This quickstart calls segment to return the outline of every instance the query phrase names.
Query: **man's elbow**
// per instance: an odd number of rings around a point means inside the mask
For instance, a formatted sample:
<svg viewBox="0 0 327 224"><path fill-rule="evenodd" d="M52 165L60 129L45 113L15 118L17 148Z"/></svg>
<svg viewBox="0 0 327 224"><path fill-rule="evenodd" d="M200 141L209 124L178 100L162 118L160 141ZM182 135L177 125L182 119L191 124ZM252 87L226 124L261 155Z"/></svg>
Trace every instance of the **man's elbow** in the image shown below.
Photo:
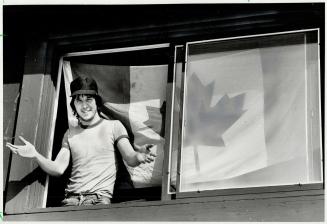
<svg viewBox="0 0 327 224"><path fill-rule="evenodd" d="M50 173L48 174L55 177L59 177L63 175L65 171L66 170L61 169L58 169L54 170Z"/></svg>

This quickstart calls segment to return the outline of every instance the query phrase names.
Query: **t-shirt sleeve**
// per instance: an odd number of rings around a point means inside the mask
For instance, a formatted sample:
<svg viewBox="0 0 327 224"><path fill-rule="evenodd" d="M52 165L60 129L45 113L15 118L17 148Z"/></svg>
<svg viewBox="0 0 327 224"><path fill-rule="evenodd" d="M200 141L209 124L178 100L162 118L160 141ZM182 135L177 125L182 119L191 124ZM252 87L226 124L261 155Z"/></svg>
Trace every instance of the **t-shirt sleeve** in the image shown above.
<svg viewBox="0 0 327 224"><path fill-rule="evenodd" d="M126 129L120 121L116 121L114 125L114 132L113 132L115 144L117 144L118 141L123 138L129 138L128 134Z"/></svg>
<svg viewBox="0 0 327 224"><path fill-rule="evenodd" d="M68 138L69 130L67 130L63 137L62 142L62 146L60 147L65 148L69 149L70 148L69 145Z"/></svg>

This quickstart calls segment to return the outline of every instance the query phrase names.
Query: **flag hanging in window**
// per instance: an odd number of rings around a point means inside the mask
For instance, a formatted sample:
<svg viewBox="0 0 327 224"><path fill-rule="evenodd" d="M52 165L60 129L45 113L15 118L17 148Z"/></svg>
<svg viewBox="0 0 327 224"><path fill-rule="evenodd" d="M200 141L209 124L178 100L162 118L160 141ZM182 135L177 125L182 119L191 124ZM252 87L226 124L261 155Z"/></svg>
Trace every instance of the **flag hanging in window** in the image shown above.
<svg viewBox="0 0 327 224"><path fill-rule="evenodd" d="M123 123L129 134L132 143L141 146L145 144L153 144L154 146L151 150L157 154L155 161L151 163L141 164L136 167L130 167L125 164L130 174L132 180L135 187L142 187L161 186L162 166L163 161L165 105L167 76L167 65L133 66L118 66L93 64L75 63L64 60L63 67L64 69L69 125L77 125L77 120L73 115L69 106L70 100L69 83L78 76L89 76L96 80L99 90L99 94L103 99L104 105L100 112L111 119L118 119Z"/></svg>

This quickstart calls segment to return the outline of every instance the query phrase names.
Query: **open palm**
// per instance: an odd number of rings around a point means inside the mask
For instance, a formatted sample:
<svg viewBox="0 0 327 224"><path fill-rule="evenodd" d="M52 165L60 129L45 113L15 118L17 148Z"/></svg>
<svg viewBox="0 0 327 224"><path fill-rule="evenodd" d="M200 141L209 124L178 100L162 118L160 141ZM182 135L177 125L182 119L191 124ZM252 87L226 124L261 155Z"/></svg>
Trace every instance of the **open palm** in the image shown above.
<svg viewBox="0 0 327 224"><path fill-rule="evenodd" d="M23 157L30 158L35 157L36 153L36 150L34 146L30 142L26 141L23 137L19 136L20 140L26 145L14 145L10 143L6 143L6 146L14 153L19 155Z"/></svg>

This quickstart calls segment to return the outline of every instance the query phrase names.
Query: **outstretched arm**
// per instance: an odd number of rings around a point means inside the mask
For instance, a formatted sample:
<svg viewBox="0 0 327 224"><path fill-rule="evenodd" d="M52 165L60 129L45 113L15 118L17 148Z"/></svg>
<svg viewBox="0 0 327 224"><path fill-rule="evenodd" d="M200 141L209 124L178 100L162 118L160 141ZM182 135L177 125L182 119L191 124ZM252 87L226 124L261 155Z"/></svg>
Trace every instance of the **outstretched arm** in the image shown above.
<svg viewBox="0 0 327 224"><path fill-rule="evenodd" d="M23 145L15 145L8 143L6 145L12 152L26 158L31 158L36 160L39 165L44 171L50 175L54 176L58 176L62 175L68 166L69 164L70 157L70 153L68 149L66 148L62 148L54 161L51 160L46 158L39 153L37 151L34 146L30 142L26 141L23 137L19 136L20 140L25 144Z"/></svg>
<svg viewBox="0 0 327 224"><path fill-rule="evenodd" d="M129 138L122 138L118 141L117 145L120 152L123 158L127 163L128 165L133 167L137 166L141 163L149 163L153 161L154 161L155 154L151 152L150 147L152 147L152 145L147 145L146 144L145 149L138 149L139 151L134 151L134 150L128 139Z"/></svg>

